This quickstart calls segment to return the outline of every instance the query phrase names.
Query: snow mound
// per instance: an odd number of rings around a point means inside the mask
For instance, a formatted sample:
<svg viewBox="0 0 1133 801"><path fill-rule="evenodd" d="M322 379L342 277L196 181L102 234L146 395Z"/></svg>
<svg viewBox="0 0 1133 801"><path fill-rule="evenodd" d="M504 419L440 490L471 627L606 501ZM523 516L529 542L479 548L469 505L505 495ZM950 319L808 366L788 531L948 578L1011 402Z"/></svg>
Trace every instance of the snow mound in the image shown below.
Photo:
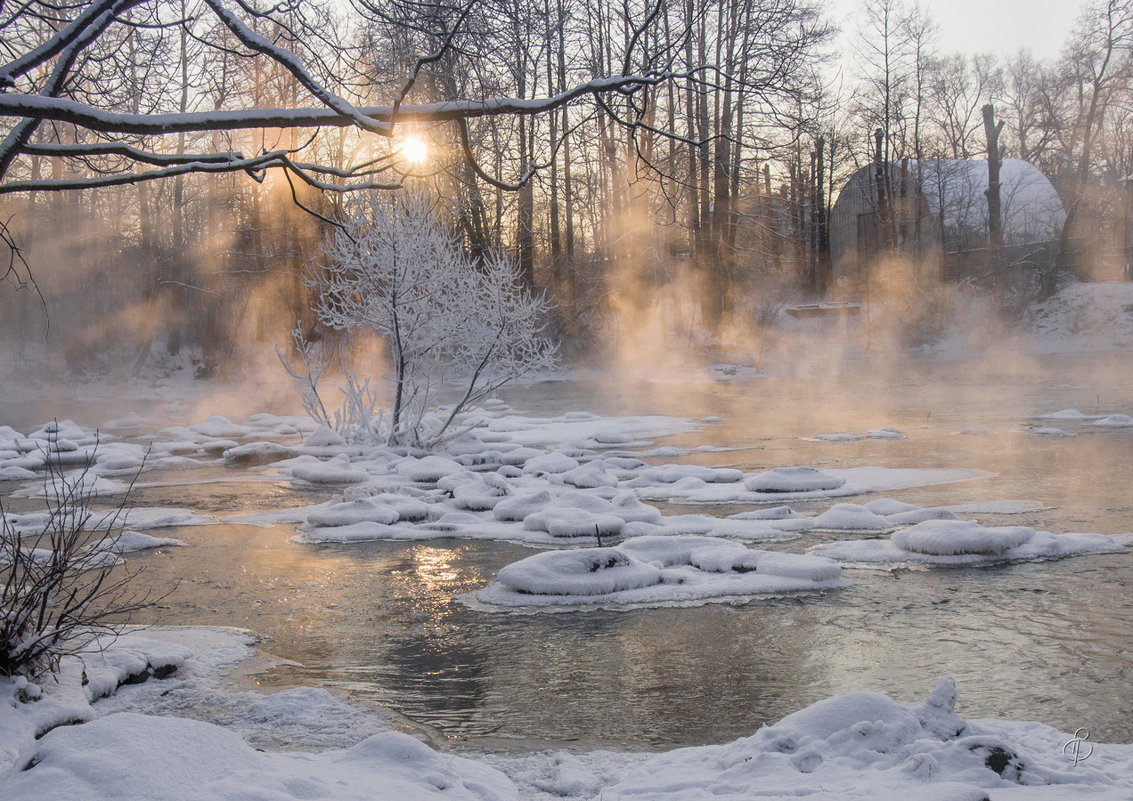
<svg viewBox="0 0 1133 801"><path fill-rule="evenodd" d="M475 594L475 601L489 608L519 608L582 607L598 605L631 606L705 602L711 600L841 588L849 585L840 578L840 568L834 561L820 557L753 550L739 543L719 538L694 536L640 536L618 546L538 553L500 569L497 582Z"/></svg>
<svg viewBox="0 0 1133 801"><path fill-rule="evenodd" d="M579 488L617 487L619 483L618 479L606 469L600 461L593 461L564 473L560 477L562 481Z"/></svg>
<svg viewBox="0 0 1133 801"><path fill-rule="evenodd" d="M1037 416L1037 419L1044 419L1073 422L1077 422L1098 419L1098 415L1087 415L1077 409L1065 409L1054 412Z"/></svg>
<svg viewBox="0 0 1133 801"><path fill-rule="evenodd" d="M894 523L885 517L875 513L863 506L847 503L839 503L824 513L817 516L811 521L814 528L828 530L871 531L885 531L894 527Z"/></svg>
<svg viewBox="0 0 1133 801"><path fill-rule="evenodd" d="M613 515L576 508L561 506L548 508L528 515L523 521L523 529L530 531L543 531L557 538L594 537L602 535L619 535L625 525L625 520Z"/></svg>
<svg viewBox="0 0 1133 801"><path fill-rule="evenodd" d="M345 439L333 429L325 425L320 425L302 442L303 446L307 448L334 447L339 447L347 445Z"/></svg>
<svg viewBox="0 0 1133 801"><path fill-rule="evenodd" d="M549 474L560 474L569 472L579 467L579 462L561 451L554 451L546 454L528 459L523 466L523 472L534 474L544 473Z"/></svg>
<svg viewBox="0 0 1133 801"><path fill-rule="evenodd" d="M116 522L133 529L142 531L160 528L190 526L209 525L217 523L216 518L199 515L188 509L173 507L132 507L123 511Z"/></svg>
<svg viewBox="0 0 1133 801"><path fill-rule="evenodd" d="M244 466L268 464L296 457L299 453L295 449L268 441L259 441L236 446L223 451L223 458L226 463Z"/></svg>
<svg viewBox="0 0 1133 801"><path fill-rule="evenodd" d="M396 466L397 472L414 482L425 483L436 483L447 476L464 473L465 468L451 459L435 455L431 455L420 459L410 458Z"/></svg>
<svg viewBox="0 0 1133 801"><path fill-rule="evenodd" d="M514 495L502 500L493 507L492 512L495 518L502 521L522 521L528 516L540 511L551 504L555 499L549 490L545 489L522 495Z"/></svg>
<svg viewBox="0 0 1133 801"><path fill-rule="evenodd" d="M830 442L852 442L866 439L899 440L904 438L902 432L894 426L886 426L879 429L870 431L865 434L859 434L847 432L834 432L817 434L810 438L817 441Z"/></svg>
<svg viewBox="0 0 1133 801"><path fill-rule="evenodd" d="M312 526L325 526L332 527L364 522L373 522L387 525L396 522L401 517L398 511L378 497L371 497L336 503L325 508L310 512L307 516L307 523Z"/></svg>
<svg viewBox="0 0 1133 801"><path fill-rule="evenodd" d="M904 526L917 524L929 520L957 520L958 516L951 510L937 507L933 508L916 509L886 516L888 520L894 524Z"/></svg>
<svg viewBox="0 0 1133 801"><path fill-rule="evenodd" d="M658 484L675 484L688 478L694 478L706 483L733 483L741 481L745 476L741 471L731 468L714 468L695 465L668 464L640 470L626 485L630 487L648 487Z"/></svg>
<svg viewBox="0 0 1133 801"><path fill-rule="evenodd" d="M1091 425L1100 427L1119 428L1133 427L1133 417L1122 414L1113 414L1094 421Z"/></svg>
<svg viewBox="0 0 1133 801"><path fill-rule="evenodd" d="M756 564L756 569L759 574L799 579L810 582L820 583L838 580L841 574L841 569L833 560L801 554L766 551L760 552Z"/></svg>
<svg viewBox="0 0 1133 801"><path fill-rule="evenodd" d="M654 522L638 521L627 523L622 533L624 537L663 536L673 537L686 536L710 536L748 542L789 539L798 536L796 532L810 528L810 519L794 518L781 521L762 521L758 519L728 518L722 519L707 515L667 515Z"/></svg>
<svg viewBox="0 0 1133 801"><path fill-rule="evenodd" d="M1025 426L1021 430L1026 433L1038 436L1054 438L1071 437L1076 435L1059 428L1051 427Z"/></svg>
<svg viewBox="0 0 1133 801"><path fill-rule="evenodd" d="M487 473L482 476L463 483L452 490L453 499L455 504L458 508L474 511L489 511L510 493L510 487L505 478L498 473Z"/></svg>
<svg viewBox="0 0 1133 801"><path fill-rule="evenodd" d="M870 432L865 436L870 439L903 439L904 436L900 430L893 426L887 426Z"/></svg>
<svg viewBox="0 0 1133 801"><path fill-rule="evenodd" d="M181 540L173 538L161 538L134 531L127 530L113 537L108 537L100 542L96 550L117 554L174 546L183 546L187 544Z"/></svg>
<svg viewBox="0 0 1133 801"><path fill-rule="evenodd" d="M745 520L772 520L776 521L800 519L802 517L788 506L778 506L738 513L730 516L730 519Z"/></svg>
<svg viewBox="0 0 1133 801"><path fill-rule="evenodd" d="M33 768L11 776L6 788L14 797L29 801L40 799L153 799L158 798L217 799L255 798L271 801L318 798L353 799L372 798L377 787L382 797L419 800L448 799L455 801L516 800L514 785L501 773L469 759L438 752L407 735L392 731L374 735L349 749L318 754L268 753L255 750L237 735L215 725L192 720L121 713L80 725L53 730L36 744Z"/></svg>
<svg viewBox="0 0 1133 801"><path fill-rule="evenodd" d="M828 442L845 442L862 440L860 439L864 438L860 435L843 432L837 433L826 433L815 435L812 439Z"/></svg>
<svg viewBox="0 0 1133 801"><path fill-rule="evenodd" d="M956 687L951 678L943 678L928 699L919 705L904 705L876 692L857 692L820 701L744 738L725 745L684 748L650 757L624 772L619 781L604 788L601 798L661 801L747 801L752 798L784 799L817 797L869 801L985 801L989 798L1120 798L1129 792L1133 752L1126 746L1104 747L1105 758L1072 766L1060 749L1072 738L1036 722L1015 726L991 721L968 722L955 714Z"/></svg>
<svg viewBox="0 0 1133 801"><path fill-rule="evenodd" d="M520 593L543 595L602 595L660 583L662 574L660 569L633 558L616 548L595 548L571 551L547 551L506 566L499 571L498 580L504 586Z"/></svg>
<svg viewBox="0 0 1133 801"><path fill-rule="evenodd" d="M1080 555L1121 552L1127 549L1128 543L1123 535L1112 536L1093 533L1075 533L1055 534L1022 526L986 527L972 521L956 520L927 520L894 533L888 540L869 540L826 544L815 547L812 552L842 563L889 566L917 564L949 566L994 564L1003 562L1054 559Z"/></svg>
<svg viewBox="0 0 1133 801"><path fill-rule="evenodd" d="M292 477L308 483L317 485L326 484L351 484L365 482L369 477L365 471L352 467L348 455L340 454L326 461L321 460L313 456L307 455L301 456L294 460L289 468Z"/></svg>
<svg viewBox="0 0 1133 801"><path fill-rule="evenodd" d="M825 490L835 490L845 485L845 479L839 478L810 467L801 466L799 467L780 467L751 477L744 481L744 487L753 492L803 492Z"/></svg>
<svg viewBox="0 0 1133 801"><path fill-rule="evenodd" d="M935 555L977 554L998 555L1024 544L1034 537L1035 529L1023 526L985 527L973 521L953 520L927 520L893 534L891 538L896 547L917 553Z"/></svg>

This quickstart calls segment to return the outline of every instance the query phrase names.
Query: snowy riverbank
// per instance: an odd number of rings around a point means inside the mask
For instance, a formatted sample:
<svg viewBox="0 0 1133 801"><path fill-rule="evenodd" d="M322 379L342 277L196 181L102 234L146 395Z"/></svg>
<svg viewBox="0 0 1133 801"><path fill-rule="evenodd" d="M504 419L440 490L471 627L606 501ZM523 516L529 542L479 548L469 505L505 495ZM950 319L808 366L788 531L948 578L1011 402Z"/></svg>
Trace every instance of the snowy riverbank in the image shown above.
<svg viewBox="0 0 1133 801"><path fill-rule="evenodd" d="M73 798L86 801L227 800L358 799L517 801L553 799L794 799L815 796L851 799L1029 800L1128 799L1133 791L1133 745L1104 745L1036 723L962 719L955 714L956 686L946 677L923 703L904 705L876 693L854 693L821 701L734 742L652 754L556 751L513 755L480 755L439 751L395 729L381 713L343 703L322 690L298 688L269 695L234 689L222 679L251 654L248 634L227 629L160 629L130 633L104 652L85 657L86 686L82 686L83 667L74 659L65 664L58 682L47 682L38 701L19 702L14 682L0 681L0 776L7 798L31 801ZM122 685L156 672L167 677Z"/></svg>

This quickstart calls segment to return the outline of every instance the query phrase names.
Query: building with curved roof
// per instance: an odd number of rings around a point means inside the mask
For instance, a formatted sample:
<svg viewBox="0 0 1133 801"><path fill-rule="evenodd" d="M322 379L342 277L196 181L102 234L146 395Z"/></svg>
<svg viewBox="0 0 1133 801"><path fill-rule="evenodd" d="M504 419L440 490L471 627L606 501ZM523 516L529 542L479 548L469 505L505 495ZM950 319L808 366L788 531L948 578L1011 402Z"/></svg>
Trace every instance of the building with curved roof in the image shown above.
<svg viewBox="0 0 1133 801"><path fill-rule="evenodd" d="M873 164L856 171L842 189L832 209L830 223L830 277L840 284L858 288L868 281L870 268L882 252L897 252L916 260L926 272L935 269L941 278L958 279L985 273L992 267L987 249L988 233L988 165L986 160L913 160L890 165L887 174ZM1003 159L1000 172L1002 216L1005 255L1002 264L1031 265L1053 257L1066 215L1061 199L1049 179L1031 163L1016 159Z"/></svg>

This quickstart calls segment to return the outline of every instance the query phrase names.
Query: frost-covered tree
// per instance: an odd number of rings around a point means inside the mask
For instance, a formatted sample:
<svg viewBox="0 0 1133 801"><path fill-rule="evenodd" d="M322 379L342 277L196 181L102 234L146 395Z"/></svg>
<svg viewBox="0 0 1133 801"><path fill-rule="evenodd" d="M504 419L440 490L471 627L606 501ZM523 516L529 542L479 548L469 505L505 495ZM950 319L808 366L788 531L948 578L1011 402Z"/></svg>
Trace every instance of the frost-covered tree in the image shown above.
<svg viewBox="0 0 1133 801"><path fill-rule="evenodd" d="M341 226L329 235L324 247L328 263L309 272L307 280L318 292L315 309L322 324L335 330L367 330L379 336L389 348L393 397L388 423L380 429L390 444L433 445L450 433L460 414L505 384L554 365L557 349L544 330L548 305L542 295L534 293L521 282L515 265L501 253L491 253L477 263L462 251L459 233L446 225L424 194L392 194L373 191L358 194L348 207ZM433 414L442 391L456 390L456 399L439 414Z"/></svg>

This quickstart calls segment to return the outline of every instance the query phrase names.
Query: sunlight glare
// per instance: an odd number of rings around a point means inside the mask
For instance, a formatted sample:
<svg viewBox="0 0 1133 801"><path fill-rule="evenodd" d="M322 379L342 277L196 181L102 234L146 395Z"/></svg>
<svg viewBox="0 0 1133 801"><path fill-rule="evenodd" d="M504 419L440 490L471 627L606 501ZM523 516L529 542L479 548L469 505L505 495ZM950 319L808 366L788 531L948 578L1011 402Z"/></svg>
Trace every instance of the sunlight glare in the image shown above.
<svg viewBox="0 0 1133 801"><path fill-rule="evenodd" d="M427 156L428 151L428 147L425 141L416 137L408 137L403 142L401 148L401 154L406 161L413 165L418 165L424 162Z"/></svg>

